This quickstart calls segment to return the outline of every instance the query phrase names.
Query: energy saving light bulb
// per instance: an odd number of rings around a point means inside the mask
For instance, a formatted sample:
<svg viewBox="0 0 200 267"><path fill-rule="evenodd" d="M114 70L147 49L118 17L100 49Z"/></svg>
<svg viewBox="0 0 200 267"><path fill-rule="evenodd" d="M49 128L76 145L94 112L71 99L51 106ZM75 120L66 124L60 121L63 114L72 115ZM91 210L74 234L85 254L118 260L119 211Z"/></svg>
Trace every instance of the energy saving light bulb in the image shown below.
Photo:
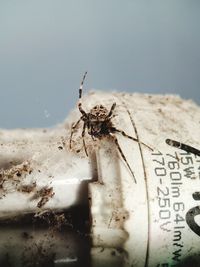
<svg viewBox="0 0 200 267"><path fill-rule="evenodd" d="M149 267L200 266L199 252L200 230L200 132L200 108L191 101L182 100L179 96L118 93L94 92L82 97L81 107L90 117L89 125L86 125L83 133L84 120L80 121L76 128L72 126L83 116L77 108L73 110L64 123L49 129L0 130L0 219L1 223L0 262L15 262L15 266L24 266L23 260L31 261L30 255L36 259L42 250L43 260L40 266L84 266L102 267L106 266ZM60 214L52 220L62 220L62 212L71 216L70 223L71 228L61 229L51 237L49 229L33 228L28 224L21 228L26 217L39 218L48 214ZM102 135L98 131L97 125L92 125L92 112L96 106L103 112L101 105L108 110L110 117ZM16 249L16 243L21 244L25 237L27 241Z"/></svg>

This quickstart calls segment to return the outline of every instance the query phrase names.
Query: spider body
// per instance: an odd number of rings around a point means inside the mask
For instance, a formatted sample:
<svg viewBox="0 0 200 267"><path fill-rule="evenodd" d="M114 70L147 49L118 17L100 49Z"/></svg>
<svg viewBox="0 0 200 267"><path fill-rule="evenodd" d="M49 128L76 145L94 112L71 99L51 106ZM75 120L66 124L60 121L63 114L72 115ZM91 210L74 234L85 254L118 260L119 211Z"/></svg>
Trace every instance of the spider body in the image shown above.
<svg viewBox="0 0 200 267"><path fill-rule="evenodd" d="M125 162L133 177L136 184L136 180L133 172L120 146L117 138L115 134L117 133L122 135L125 137L137 142L139 142L138 139L128 135L123 131L118 129L114 126L112 122L113 112L116 106L116 103L113 103L109 111L105 106L101 105L97 105L92 108L88 113L82 108L82 91L83 85L87 72L85 72L79 90L79 101L78 106L79 110L82 115L78 121L74 124L72 126L70 140L70 144L69 146L71 150L72 144L72 137L75 130L80 122L83 121L82 137L84 149L87 156L88 156L87 148L86 146L84 136L85 138L85 134L86 128L88 133L92 138L93 140L97 139L101 139L107 137L111 137L114 141L116 145L121 156ZM152 150L149 146L141 142L140 143Z"/></svg>
<svg viewBox="0 0 200 267"><path fill-rule="evenodd" d="M108 115L109 115L108 109L101 105L96 105L98 106L93 107L87 115L86 123L87 123L88 134L95 138L101 138L109 134L109 129L112 125L112 123Z"/></svg>

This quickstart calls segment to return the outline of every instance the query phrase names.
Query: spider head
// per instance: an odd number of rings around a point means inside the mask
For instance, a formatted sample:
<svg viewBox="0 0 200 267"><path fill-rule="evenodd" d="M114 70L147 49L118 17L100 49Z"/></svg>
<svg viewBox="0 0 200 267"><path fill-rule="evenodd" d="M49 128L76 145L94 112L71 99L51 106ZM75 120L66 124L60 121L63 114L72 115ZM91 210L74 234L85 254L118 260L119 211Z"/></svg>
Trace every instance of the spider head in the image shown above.
<svg viewBox="0 0 200 267"><path fill-rule="evenodd" d="M89 119L91 123L94 122L101 122L105 121L108 115L108 111L104 106L100 105L97 105L93 107L90 111L89 115Z"/></svg>

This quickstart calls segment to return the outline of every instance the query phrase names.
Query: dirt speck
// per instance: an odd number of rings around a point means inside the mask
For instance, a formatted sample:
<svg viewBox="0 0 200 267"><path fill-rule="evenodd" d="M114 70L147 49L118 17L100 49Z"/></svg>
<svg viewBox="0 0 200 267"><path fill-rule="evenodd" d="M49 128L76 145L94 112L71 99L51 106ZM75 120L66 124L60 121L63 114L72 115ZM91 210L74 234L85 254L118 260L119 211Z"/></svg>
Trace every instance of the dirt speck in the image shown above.
<svg viewBox="0 0 200 267"><path fill-rule="evenodd" d="M46 187L46 186L42 188L36 192L32 199L37 199L41 197L40 201L37 203L37 207L40 208L44 206L49 200L49 199L53 197L55 193L53 191L53 187Z"/></svg>

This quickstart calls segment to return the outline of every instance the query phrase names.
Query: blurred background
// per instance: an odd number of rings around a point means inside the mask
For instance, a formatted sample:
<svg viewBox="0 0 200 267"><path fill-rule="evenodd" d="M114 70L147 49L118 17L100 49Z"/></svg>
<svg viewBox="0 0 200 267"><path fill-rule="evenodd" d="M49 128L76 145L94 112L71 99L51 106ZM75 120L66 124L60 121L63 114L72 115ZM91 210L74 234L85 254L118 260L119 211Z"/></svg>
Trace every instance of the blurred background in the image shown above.
<svg viewBox="0 0 200 267"><path fill-rule="evenodd" d="M48 127L63 121L69 112L76 104L78 97L78 89L83 72L88 70L88 75L85 85L85 92L92 88L108 91L114 90L132 92L161 93L169 93L178 94L187 99L192 99L200 105L200 0L170 0L165 1L157 0L58 0L0 0L0 128L33 127Z"/></svg>

